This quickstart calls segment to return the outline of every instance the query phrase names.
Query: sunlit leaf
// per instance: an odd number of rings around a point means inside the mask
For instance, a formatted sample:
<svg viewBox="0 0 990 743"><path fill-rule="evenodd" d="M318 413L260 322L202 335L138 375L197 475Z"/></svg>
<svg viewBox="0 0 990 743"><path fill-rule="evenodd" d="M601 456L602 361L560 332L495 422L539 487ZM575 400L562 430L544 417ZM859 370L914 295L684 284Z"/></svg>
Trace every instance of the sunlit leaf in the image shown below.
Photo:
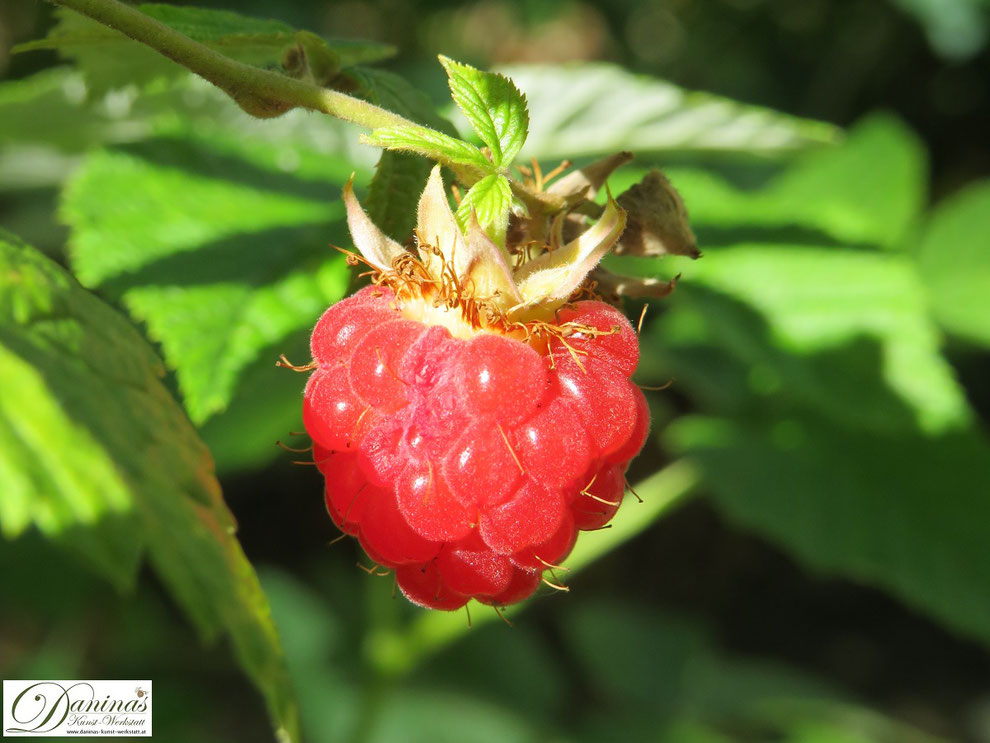
<svg viewBox="0 0 990 743"><path fill-rule="evenodd" d="M447 72L449 85L453 99L470 122L481 139L490 149L495 166L508 166L522 147L527 135L529 120L525 98L508 78L500 74L482 71L442 56L440 60Z"/></svg>
<svg viewBox="0 0 990 743"><path fill-rule="evenodd" d="M412 233L415 223L416 205L431 170L431 163L422 157L409 153L386 151L381 156L375 170L364 205L370 218L389 236L399 241L405 241ZM457 133L448 122L438 115L428 97L404 79L386 71L369 68L354 68L347 73L355 82L357 94L375 104L437 131L452 135Z"/></svg>
<svg viewBox="0 0 990 743"><path fill-rule="evenodd" d="M990 182L982 181L967 188L938 206L924 232L917 251L918 264L937 319L950 332L984 345L990 345Z"/></svg>
<svg viewBox="0 0 990 743"><path fill-rule="evenodd" d="M712 171L679 167L665 168L665 172L682 196L701 248L730 244L759 235L783 240L796 239L820 243L835 241L851 244L903 248L915 233L920 221L926 196L926 161L924 150L916 135L897 119L884 115L873 115L851 127L847 138L838 146L799 154L788 168L759 188L745 189L733 185ZM609 180L614 193L638 182L647 171L634 165L618 170Z"/></svg>
<svg viewBox="0 0 990 743"><path fill-rule="evenodd" d="M349 270L327 243L346 244L336 174L326 173L330 181L299 179L268 170L255 154L255 164L182 139L160 139L135 147L97 152L88 158L65 192L62 213L72 228L70 243L72 265L83 283L120 298L132 315L146 324L151 337L162 344L167 363L175 369L191 417L199 423L228 406L242 371L267 352L274 362L280 344L294 332L312 326L323 309L343 294Z"/></svg>
<svg viewBox="0 0 990 743"><path fill-rule="evenodd" d="M463 141L426 127L415 125L401 125L375 129L368 135L362 135L361 139L366 144L387 149L414 153L437 161L452 168L459 173L464 172L476 175L470 182L479 176L492 170L492 165L477 148Z"/></svg>
<svg viewBox="0 0 990 743"><path fill-rule="evenodd" d="M520 155L548 159L612 154L626 149L636 152L677 151L743 151L753 153L781 153L838 141L838 129L828 124L791 117L765 108L750 106L711 94L690 92L659 79L632 74L617 66L595 63L564 66L514 66L501 69L527 97L531 122L529 136Z"/></svg>
<svg viewBox="0 0 990 743"><path fill-rule="evenodd" d="M476 216L479 224L488 236L498 245L504 245L512 197L511 188L507 179L503 175L493 174L481 179L464 194L456 213L458 223L462 232L467 233L472 219L472 213Z"/></svg>
<svg viewBox="0 0 990 743"><path fill-rule="evenodd" d="M990 564L982 548L990 537L990 516L982 485L990 480L990 446L973 428L974 417L947 361L939 353L939 335L925 309L923 286L908 256L874 251L782 245L743 245L711 250L695 264L682 259L670 270L684 270L679 288L667 301L672 309L653 328L652 342L644 345L644 372L665 380L673 376L678 390L692 398L703 415L674 422L665 436L676 452L689 455L720 506L737 522L771 538L814 567L880 586L960 631L990 641L990 607L981 588L990 578Z"/></svg>
<svg viewBox="0 0 990 743"><path fill-rule="evenodd" d="M209 454L180 408L161 383L163 366L127 319L81 288L63 269L12 237L0 237L0 384L5 392L0 400L0 529L7 538L15 537L31 526L83 555L122 588L132 583L140 554L145 552L160 578L206 639L228 632L240 664L265 696L272 719L283 738L298 740L297 714L276 631L255 574L234 536L234 520L223 502Z"/></svg>
<svg viewBox="0 0 990 743"><path fill-rule="evenodd" d="M949 364L939 353L940 337L924 307L924 286L907 256L872 251L779 244L753 244L710 250L702 259L667 258L660 262L663 271L683 274L679 287L666 301L673 312L655 328L654 343L646 345L646 362L669 347L677 351L665 356L673 365L653 372L665 379L669 373L718 404L759 409L762 395L783 391L834 418L863 429L890 430L917 429L933 433L968 426L973 417ZM703 356L718 353L738 357L743 368L702 362Z"/></svg>

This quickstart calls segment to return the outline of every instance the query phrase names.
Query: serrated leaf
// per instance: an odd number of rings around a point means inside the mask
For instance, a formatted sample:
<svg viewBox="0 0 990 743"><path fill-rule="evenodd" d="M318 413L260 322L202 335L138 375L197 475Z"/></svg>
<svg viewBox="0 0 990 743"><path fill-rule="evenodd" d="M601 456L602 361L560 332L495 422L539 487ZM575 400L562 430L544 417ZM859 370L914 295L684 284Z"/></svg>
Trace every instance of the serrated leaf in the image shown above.
<svg viewBox="0 0 990 743"><path fill-rule="evenodd" d="M916 253L919 268L924 280L936 318L950 332L968 340L990 347L990 181L985 180L970 186L940 204L933 213L924 231Z"/></svg>
<svg viewBox="0 0 990 743"><path fill-rule="evenodd" d="M366 144L392 150L411 152L437 161L455 170L459 175L464 174L467 181L472 183L492 171L493 166L475 146L424 126L404 125L374 129L369 135L362 135L361 141Z"/></svg>
<svg viewBox="0 0 990 743"><path fill-rule="evenodd" d="M200 423L226 407L235 391L240 373L263 353L275 349L295 331L312 326L325 307L342 296L349 275L343 260L326 243L345 244L337 175L329 171L325 182L296 179L267 169L259 152L253 152L254 162L179 139L160 139L138 146L97 152L88 157L63 194L62 215L71 227L70 260L81 281L120 299L134 317L147 324L150 336L161 343L169 366L176 369L178 382L192 419Z"/></svg>
<svg viewBox="0 0 990 743"><path fill-rule="evenodd" d="M923 285L907 256L871 251L779 244L746 244L711 250L698 262L680 258L664 258L665 270L683 273L679 287L667 301L676 315L664 330L657 327L655 341L670 349L684 350L708 348L737 357L744 365L735 383L716 382L711 391L725 404L733 404L723 396L730 390L739 390L739 404L763 405L760 393L785 389L789 395L850 426L872 430L920 430L933 433L968 427L973 417L951 368L939 352L940 335L925 311ZM703 380L729 368L724 364L707 364L708 372L691 364L676 374L689 387L697 370ZM866 385L873 374L877 387Z"/></svg>
<svg viewBox="0 0 990 743"><path fill-rule="evenodd" d="M105 107L85 106L86 87L82 74L65 67L44 70L27 78L0 83L0 140L6 145L16 143L49 144L64 152L76 152L101 141L133 137L135 133L147 133L148 126L144 117L123 119L113 116Z"/></svg>
<svg viewBox="0 0 990 743"><path fill-rule="evenodd" d="M132 84L143 84L159 78L172 78L185 74L185 69L150 49L99 23L68 9L56 9L59 21L46 38L19 45L14 52L54 49L67 58L73 60L86 75L91 90L97 93ZM285 49L295 42L295 29L279 21L253 18L228 11L160 4L143 4L135 7L141 12L235 60L260 67L280 65ZM384 44L343 40L328 42L328 48L342 66L373 62L393 55L394 49Z"/></svg>
<svg viewBox="0 0 990 743"><path fill-rule="evenodd" d="M607 155L627 149L638 152L677 151L735 151L766 154L790 152L818 145L837 142L840 130L830 124L802 119L706 93L690 92L662 80L633 74L611 64L590 63L566 66L512 66L501 69L526 96L531 120L529 135L520 156L547 159Z"/></svg>
<svg viewBox="0 0 990 743"><path fill-rule="evenodd" d="M923 285L907 255L804 245L744 245L709 250L700 261L668 259L683 275L679 288L665 302L671 310L652 328L652 342L644 344L643 375L675 382L704 415L673 423L667 436L674 449L698 466L718 505L741 524L771 538L812 566L883 587L953 627L990 641L989 605L981 588L990 578L990 565L982 547L990 537L990 514L983 493L990 478L990 445L973 429L974 417L947 361L939 354L940 337L925 309Z"/></svg>
<svg viewBox="0 0 990 743"><path fill-rule="evenodd" d="M506 177L498 174L491 174L480 180L466 192L456 212L457 221L462 233L467 234L471 223L472 214L476 215L479 224L487 235L496 245L504 246L512 197L511 187Z"/></svg>
<svg viewBox="0 0 990 743"><path fill-rule="evenodd" d="M124 317L81 288L62 268L12 237L0 235L0 378L4 392L0 404L0 489L0 528L9 539L33 525L49 537L82 551L121 587L132 582L138 557L145 550L161 579L206 638L228 632L240 664L266 698L270 714L282 737L298 740L297 714L277 635L257 579L234 536L234 520L222 500L209 454L185 416L161 383L162 364Z"/></svg>
<svg viewBox="0 0 990 743"><path fill-rule="evenodd" d="M525 98L511 80L497 73L484 72L441 55L440 60L448 75L448 81L453 99L492 154L492 160L496 167L508 167L525 142L529 126L529 117Z"/></svg>
<svg viewBox="0 0 990 743"><path fill-rule="evenodd" d="M927 167L923 143L900 119L884 114L873 114L855 123L841 143L826 149L816 149L795 155L789 165L757 188L740 188L714 172L695 168L673 167L663 169L686 203L691 224L699 233L701 247L729 244L759 232L784 239L798 237L804 241L824 243L836 241L856 245L873 245L894 249L903 248L919 222L926 201ZM615 194L635 184L649 171L629 165L611 176L610 184Z"/></svg>

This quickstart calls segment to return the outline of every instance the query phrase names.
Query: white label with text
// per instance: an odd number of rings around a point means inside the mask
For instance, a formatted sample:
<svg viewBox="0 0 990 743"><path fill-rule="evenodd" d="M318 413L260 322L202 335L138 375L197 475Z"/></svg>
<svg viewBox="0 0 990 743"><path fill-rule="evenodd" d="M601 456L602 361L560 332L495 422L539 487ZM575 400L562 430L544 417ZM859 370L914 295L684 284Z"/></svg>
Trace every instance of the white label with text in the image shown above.
<svg viewBox="0 0 990 743"><path fill-rule="evenodd" d="M3 680L3 732L3 737L30 736L152 736L152 681L146 680Z"/></svg>

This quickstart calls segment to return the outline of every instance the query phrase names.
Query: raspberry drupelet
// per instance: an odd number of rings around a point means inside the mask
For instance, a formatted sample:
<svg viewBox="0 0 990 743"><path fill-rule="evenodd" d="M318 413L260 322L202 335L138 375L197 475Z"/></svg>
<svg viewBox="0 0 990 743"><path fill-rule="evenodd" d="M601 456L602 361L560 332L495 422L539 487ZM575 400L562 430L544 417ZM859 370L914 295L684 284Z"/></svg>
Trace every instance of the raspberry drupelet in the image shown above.
<svg viewBox="0 0 990 743"><path fill-rule="evenodd" d="M545 570L561 564L573 548L578 531L600 529L616 514L625 489L625 470L648 436L649 414L642 392L630 380L639 356L637 337L626 317L612 306L591 299L567 303L587 273L622 231L624 214L611 201L604 217L581 237L542 255L562 254L555 262L534 260L510 271L504 255L476 225L465 235L457 228L437 169L419 205L419 258L379 233L345 188L349 225L364 261L374 268L376 282L326 310L310 339L315 369L306 386L302 418L314 444L314 460L326 479L326 504L332 520L346 533L357 537L372 561L394 570L400 590L414 603L434 609L455 610L472 598L498 607L518 602L535 592Z"/></svg>

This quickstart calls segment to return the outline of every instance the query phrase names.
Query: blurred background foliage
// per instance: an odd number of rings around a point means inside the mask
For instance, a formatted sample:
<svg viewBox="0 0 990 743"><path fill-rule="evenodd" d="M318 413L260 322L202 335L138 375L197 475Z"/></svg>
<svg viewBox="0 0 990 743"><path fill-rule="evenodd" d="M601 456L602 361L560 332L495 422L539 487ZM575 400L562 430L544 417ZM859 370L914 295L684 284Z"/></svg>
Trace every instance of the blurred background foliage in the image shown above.
<svg viewBox="0 0 990 743"><path fill-rule="evenodd" d="M0 501L0 676L11 678L153 678L156 738L176 741L269 740L267 711L248 678L265 692L271 716L292 706L258 585L236 542L222 528L230 518L203 467L194 433L153 375L154 354L122 345L135 324L171 370L165 381L213 455L226 501L278 627L306 741L786 741L796 743L990 741L990 261L990 142L987 138L990 4L982 0L684 0L633 2L245 2L223 6L265 20L251 29L261 35L308 29L328 37L372 41L335 45L347 63L376 61L427 93L426 101L381 72L354 73L363 94L435 124L430 102L458 126L435 54L507 69L529 98L534 128L524 154L552 167L567 156L580 163L628 147L638 158L610 181L617 194L659 164L685 197L704 258L609 259L625 272L682 280L672 297L646 307L639 382L673 387L649 394L655 433L629 475L644 503L626 502L612 531L584 535L570 564L570 595L544 590L505 626L490 614L425 615L392 596L392 581L358 571L359 550L337 536L323 509L318 475L272 443L299 428L300 377L271 366L278 353L304 360L309 328L354 279L327 244L348 245L338 193L352 170L366 192L378 154L356 144L356 130L302 111L263 123L249 118L211 88L133 47L61 46L74 68L51 49L11 55L12 45L44 37L57 21L50 6L30 1L0 5L0 217L4 272L1 348L3 420L37 420L37 439L4 438ZM56 333L19 336L25 317L82 293L55 262L93 291ZM142 458L134 441L157 435L163 423L179 445L174 459ZM79 489L37 505L13 486L63 478ZM123 380L145 418L127 426L105 378ZM254 63L272 65L282 52L280 44L229 49ZM24 357L47 373L52 397L27 398L36 379L18 365ZM53 402L71 417L102 409L106 419L80 433ZM193 505L172 509L162 464ZM22 246L15 234L53 260L11 258ZM38 276L34 294L22 299L13 275ZM81 353L89 366L60 365L65 353ZM233 641L200 644L225 629Z"/></svg>

